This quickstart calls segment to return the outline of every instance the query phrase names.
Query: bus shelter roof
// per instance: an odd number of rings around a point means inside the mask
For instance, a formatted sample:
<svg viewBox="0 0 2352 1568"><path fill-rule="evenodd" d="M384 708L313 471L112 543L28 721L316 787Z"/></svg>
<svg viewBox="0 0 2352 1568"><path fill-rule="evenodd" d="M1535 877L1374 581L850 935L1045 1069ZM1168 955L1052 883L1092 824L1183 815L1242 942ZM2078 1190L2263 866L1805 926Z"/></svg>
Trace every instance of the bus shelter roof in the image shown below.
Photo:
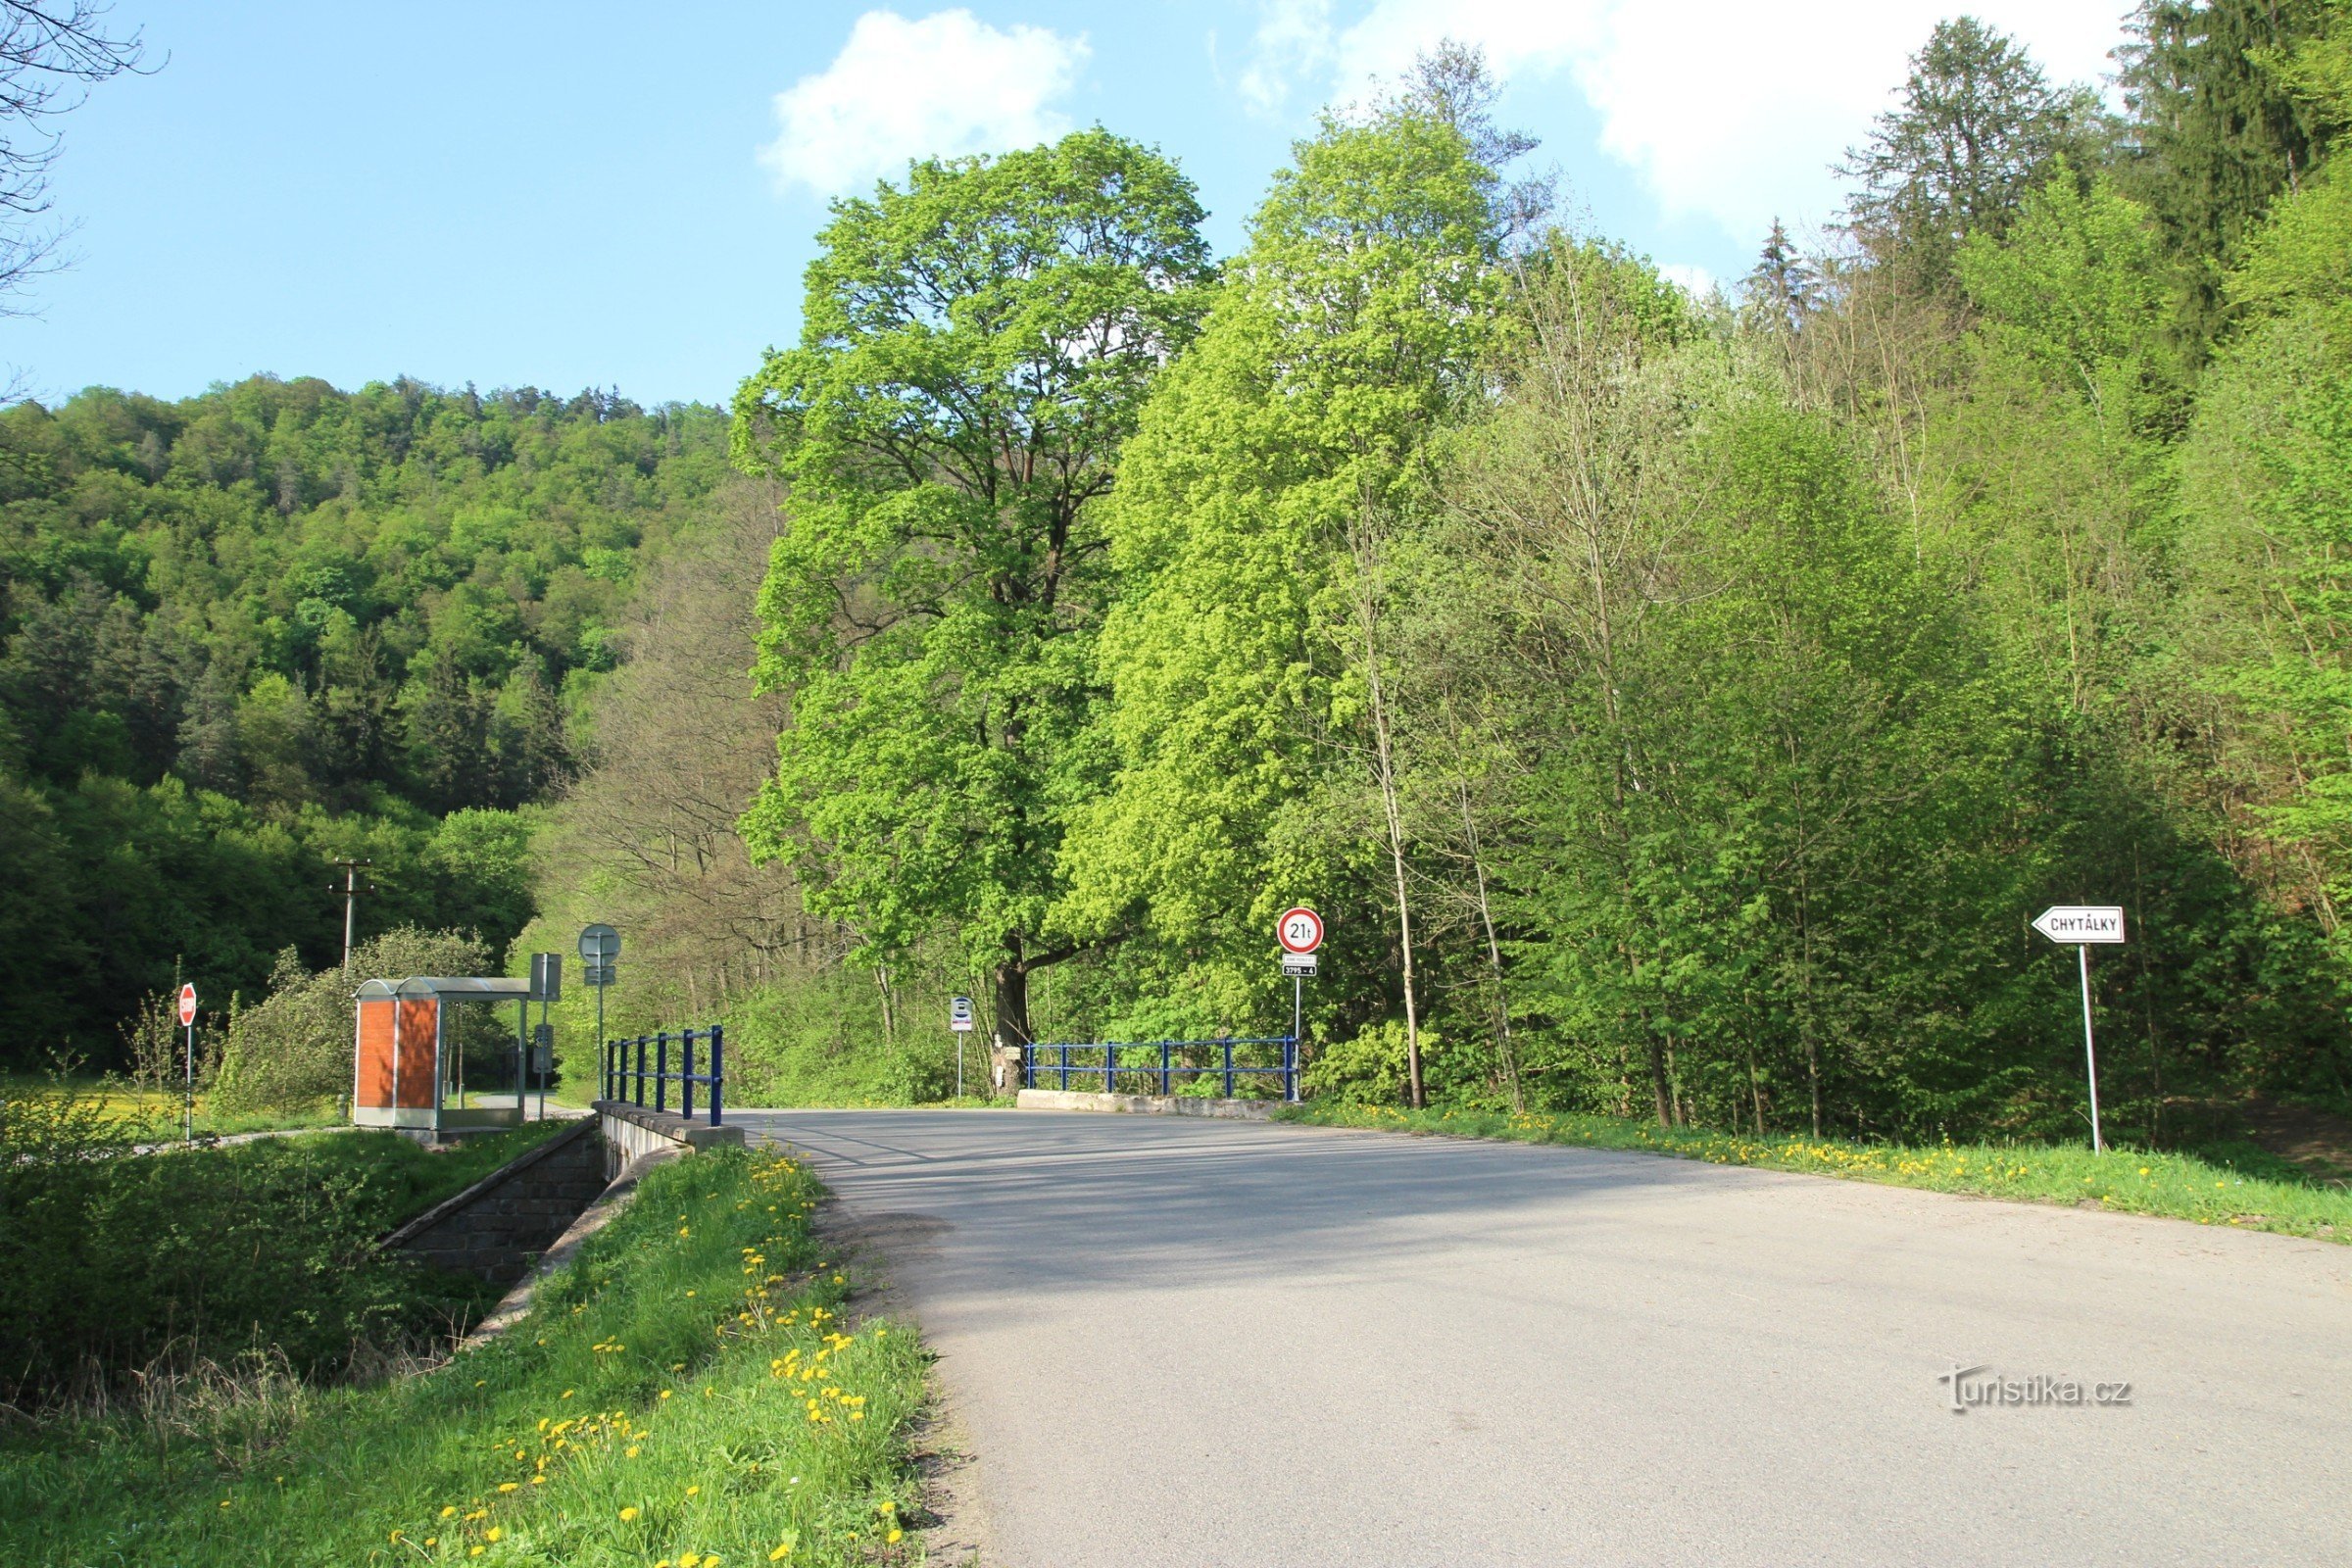
<svg viewBox="0 0 2352 1568"><path fill-rule="evenodd" d="M354 994L356 1000L378 1000L394 998L490 1002L529 1002L546 1000L525 977L470 977L417 976L401 980L373 979L363 982Z"/></svg>

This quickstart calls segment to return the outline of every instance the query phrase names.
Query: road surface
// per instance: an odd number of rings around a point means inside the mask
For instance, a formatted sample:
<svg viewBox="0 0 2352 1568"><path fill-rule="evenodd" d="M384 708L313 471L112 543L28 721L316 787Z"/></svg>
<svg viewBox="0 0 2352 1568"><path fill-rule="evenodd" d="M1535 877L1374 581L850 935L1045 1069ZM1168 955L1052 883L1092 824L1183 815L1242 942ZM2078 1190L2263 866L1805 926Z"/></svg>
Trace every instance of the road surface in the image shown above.
<svg viewBox="0 0 2352 1568"><path fill-rule="evenodd" d="M851 1216L889 1239L879 1265L920 1319L972 1447L990 1568L1628 1563L2352 1563L2352 1247L1631 1154L1202 1120L1025 1111L749 1112L742 1122L810 1153ZM2130 1383L2129 1404L1950 1408L1949 1370L1983 1363L1998 1375Z"/></svg>

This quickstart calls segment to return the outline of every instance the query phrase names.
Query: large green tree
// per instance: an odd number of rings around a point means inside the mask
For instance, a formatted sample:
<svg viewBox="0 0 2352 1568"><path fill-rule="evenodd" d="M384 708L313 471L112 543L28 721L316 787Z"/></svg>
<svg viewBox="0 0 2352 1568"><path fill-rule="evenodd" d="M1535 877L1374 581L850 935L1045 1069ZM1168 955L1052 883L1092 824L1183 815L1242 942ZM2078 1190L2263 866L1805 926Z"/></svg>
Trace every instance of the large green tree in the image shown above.
<svg viewBox="0 0 2352 1568"><path fill-rule="evenodd" d="M737 462L793 487L762 595L761 681L791 698L776 774L742 825L757 855L795 858L808 881L809 907L849 922L882 959L944 928L960 933L972 962L991 973L1000 1041L1029 1042L1028 976L1081 949L1053 911L1063 890L1058 856L1067 819L1102 789L1108 760L1097 737L1093 640L1115 582L1099 514L1151 382L1196 333L1212 274L1193 185L1157 154L1097 128L1028 152L914 165L905 182L838 205L809 270L802 345L771 354L736 398Z"/></svg>
<svg viewBox="0 0 2352 1568"><path fill-rule="evenodd" d="M1965 16L1938 24L1911 64L1898 108L1879 115L1869 141L1849 153L1839 172L1855 182L1847 203L1850 221L1872 248L1927 288L1945 286L1958 240L1965 233L2005 229L2021 197L2045 174L2052 159L2072 151L2079 159L2097 144L2102 124L2094 96L2053 87L2020 44L1974 18Z"/></svg>
<svg viewBox="0 0 2352 1568"><path fill-rule="evenodd" d="M2298 91L2292 72L2281 69L2292 53L2324 32L2331 8L2328 0L2144 0L2133 19L2136 36L2120 51L2124 94L2132 114L2132 157L2127 165L2136 194L2159 216L2170 249L2183 265L2180 329L2192 353L2201 351L2223 324L2225 273L2236 263L2249 230L2279 195L2308 182L2345 117Z"/></svg>
<svg viewBox="0 0 2352 1568"><path fill-rule="evenodd" d="M1362 122L1329 122L1277 178L1201 340L1161 384L1129 456L1111 528L1126 590L1102 635L1102 667L1116 698L1105 724L1121 765L1115 790L1088 808L1066 850L1073 928L1139 935L1129 1026L1193 1031L1272 1021L1272 919L1288 899L1328 897L1377 908L1396 895L1395 856L1375 857L1371 845L1396 837L1383 809L1358 809L1376 776L1395 774L1380 753L1357 566L1380 520L1410 506L1424 444L1476 393L1478 351L1496 323L1499 220L1494 174L1448 119L1407 100ZM1391 925L1347 921L1333 931L1336 951L1402 964L1403 909Z"/></svg>

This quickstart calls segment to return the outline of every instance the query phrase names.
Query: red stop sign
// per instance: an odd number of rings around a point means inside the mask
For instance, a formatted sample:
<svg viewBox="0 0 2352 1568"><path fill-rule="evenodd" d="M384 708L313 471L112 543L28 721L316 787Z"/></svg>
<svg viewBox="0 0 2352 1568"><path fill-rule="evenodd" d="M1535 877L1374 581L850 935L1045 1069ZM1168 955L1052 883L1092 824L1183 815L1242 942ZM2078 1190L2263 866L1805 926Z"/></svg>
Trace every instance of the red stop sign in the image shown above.
<svg viewBox="0 0 2352 1568"><path fill-rule="evenodd" d="M193 1024L197 1009L197 992L192 982L183 984L178 994L177 1003L177 1010L180 1023L184 1026Z"/></svg>

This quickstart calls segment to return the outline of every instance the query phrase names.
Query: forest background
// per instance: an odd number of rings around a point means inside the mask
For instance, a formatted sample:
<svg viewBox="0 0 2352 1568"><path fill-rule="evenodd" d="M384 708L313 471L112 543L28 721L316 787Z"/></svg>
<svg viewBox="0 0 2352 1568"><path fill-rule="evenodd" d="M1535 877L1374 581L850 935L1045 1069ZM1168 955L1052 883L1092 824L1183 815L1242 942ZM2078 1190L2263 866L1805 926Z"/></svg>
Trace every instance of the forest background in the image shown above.
<svg viewBox="0 0 2352 1568"><path fill-rule="evenodd" d="M105 390L0 414L0 1047L21 1066L62 1048L105 1063L142 998L190 973L215 1001L313 994L339 954L339 857L373 860L362 929L453 928L514 956L608 919L627 934L616 1030L726 1018L750 1097L909 1099L943 1091L946 997L969 991L1006 1041L1283 1033L1272 916L1310 902L1332 930L1307 1010L1315 1088L1358 1100L1640 1113L1668 1123L1885 1137L2076 1138L2084 1128L2074 965L2026 925L2049 902L2123 903L2134 937L2096 970L2110 1136L2176 1142L2251 1090L2340 1102L2352 1090L2342 918L2352 786L2344 552L2352 540L2352 174L2329 155L2352 113L2352 11L2326 0L2146 5L2130 21L2113 94L2050 82L2012 42L1965 17L1937 27L1873 136L1849 157L1847 221L1818 237L1773 230L1741 285L1700 300L1573 222L1525 140L1493 123L1482 63L1450 47L1297 147L1233 258L1211 258L1180 169L1100 127L1027 153L927 164L836 211L808 278L805 335L747 379L731 410L259 378L172 405ZM294 1050L264 1007L220 1029L231 1091L240 1052ZM594 1074L578 998L564 1007L567 1072ZM311 1042L328 1094L342 1040Z"/></svg>

